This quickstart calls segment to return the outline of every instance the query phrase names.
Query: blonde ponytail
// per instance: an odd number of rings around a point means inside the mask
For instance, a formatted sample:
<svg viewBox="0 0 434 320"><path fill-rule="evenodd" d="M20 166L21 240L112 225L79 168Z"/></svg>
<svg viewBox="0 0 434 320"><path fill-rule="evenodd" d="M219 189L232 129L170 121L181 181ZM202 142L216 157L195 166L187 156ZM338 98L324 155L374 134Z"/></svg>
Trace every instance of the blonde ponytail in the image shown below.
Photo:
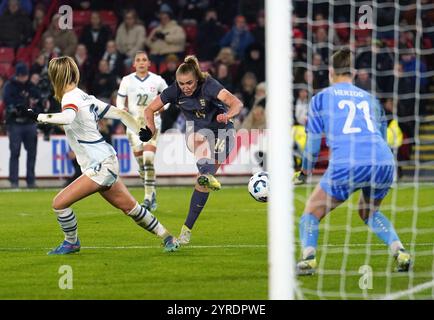
<svg viewBox="0 0 434 320"><path fill-rule="evenodd" d="M61 56L63 57L54 58L49 62L48 71L48 75L53 86L54 90L54 95L56 99L60 102L65 92L66 87L71 84L77 85L79 81L80 77L78 66L72 58L67 56Z"/></svg>

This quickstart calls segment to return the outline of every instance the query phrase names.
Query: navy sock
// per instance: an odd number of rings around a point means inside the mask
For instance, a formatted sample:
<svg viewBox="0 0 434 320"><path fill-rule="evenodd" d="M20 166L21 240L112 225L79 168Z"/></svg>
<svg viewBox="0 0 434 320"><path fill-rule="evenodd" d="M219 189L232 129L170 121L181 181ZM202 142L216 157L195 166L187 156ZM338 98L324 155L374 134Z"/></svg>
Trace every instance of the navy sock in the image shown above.
<svg viewBox="0 0 434 320"><path fill-rule="evenodd" d="M215 172L215 165L214 160L207 158L202 158L198 160L196 164L200 174L214 174Z"/></svg>
<svg viewBox="0 0 434 320"><path fill-rule="evenodd" d="M184 224L190 229L192 229L195 223L207 201L209 194L209 193L200 192L195 189L193 193L191 198L190 207L188 215Z"/></svg>

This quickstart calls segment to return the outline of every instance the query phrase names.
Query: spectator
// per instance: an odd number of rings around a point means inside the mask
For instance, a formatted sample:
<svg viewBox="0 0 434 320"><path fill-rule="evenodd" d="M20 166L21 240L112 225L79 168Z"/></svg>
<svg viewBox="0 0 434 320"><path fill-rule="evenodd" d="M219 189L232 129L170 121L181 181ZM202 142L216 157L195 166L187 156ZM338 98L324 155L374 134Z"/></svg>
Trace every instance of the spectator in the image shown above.
<svg viewBox="0 0 434 320"><path fill-rule="evenodd" d="M253 105L258 105L263 107L264 109L266 106L266 84L265 82L261 82L256 86L255 91L255 96Z"/></svg>
<svg viewBox="0 0 434 320"><path fill-rule="evenodd" d="M329 41L327 32L325 27L318 27L316 30L315 34L315 38L314 42L312 46L313 52L320 54L325 65L328 65L329 53L330 49L329 48Z"/></svg>
<svg viewBox="0 0 434 320"><path fill-rule="evenodd" d="M302 42L305 41L303 32L300 29L296 28L294 29L293 30L293 39L294 43L293 52L293 58L294 62L303 62L307 61L307 47L305 43Z"/></svg>
<svg viewBox="0 0 434 320"><path fill-rule="evenodd" d="M416 66L419 65L419 70L418 70L420 74L419 78L420 88L420 92L422 93L426 92L427 87L428 83L428 79L426 75L427 70L426 65L421 59L417 59L415 53L407 53L401 55L400 61L403 67L403 72L408 73L408 76L411 80L414 87L417 81L416 74Z"/></svg>
<svg viewBox="0 0 434 320"><path fill-rule="evenodd" d="M167 70L161 74L161 75L168 85L172 84L176 79L176 70L179 64L179 60L177 56L173 54L171 54L166 57L165 63L166 62Z"/></svg>
<svg viewBox="0 0 434 320"><path fill-rule="evenodd" d="M161 132L164 132L169 129L173 128L174 125L180 113L180 109L174 104L170 104L169 106L161 115L162 122L161 127ZM169 86L176 80L176 71L179 64L179 60L177 56L173 54L167 56L166 60L167 70L161 74L162 78L163 78Z"/></svg>
<svg viewBox="0 0 434 320"><path fill-rule="evenodd" d="M355 81L355 85L360 88L365 90L371 93L371 84L372 84L370 76L367 69L361 69L357 71L357 76Z"/></svg>
<svg viewBox="0 0 434 320"><path fill-rule="evenodd" d="M254 38L256 43L260 44L264 49L265 45L265 14L264 10L260 10L257 15L255 28L252 30L252 34Z"/></svg>
<svg viewBox="0 0 434 320"><path fill-rule="evenodd" d="M30 69L30 74L39 74L46 73L47 71L45 64L45 58L44 54L40 53L36 58Z"/></svg>
<svg viewBox="0 0 434 320"><path fill-rule="evenodd" d="M248 72L242 77L241 81L241 85L238 91L240 92L242 99L241 99L243 103L244 106L241 112L241 118L247 114L252 109L255 97L255 91L257 83L257 81L256 77L253 73L249 72Z"/></svg>
<svg viewBox="0 0 434 320"><path fill-rule="evenodd" d="M19 0L15 1L17 2L21 10L28 16L30 16L32 12L33 3L31 3L36 1L32 0ZM0 4L0 15L1 15L7 10L7 6L9 5L10 0L2 0Z"/></svg>
<svg viewBox="0 0 434 320"><path fill-rule="evenodd" d="M123 63L124 59L124 55L121 54L117 49L116 42L113 40L109 40L106 45L106 49L102 57L102 59L107 61L109 65L109 69L110 73L114 75L117 79L121 80L120 79L124 74L124 70L125 68Z"/></svg>
<svg viewBox="0 0 434 320"><path fill-rule="evenodd" d="M58 14L53 15L51 23L48 29L43 35L43 41L48 37L53 37L54 43L55 46L60 49L60 52L62 55L73 56L75 52L78 42L77 37L73 30L67 29L61 29L59 25L59 21L60 15Z"/></svg>
<svg viewBox="0 0 434 320"><path fill-rule="evenodd" d="M110 74L108 62L105 60L100 60L98 67L98 71L95 76L92 87L92 91L98 99L103 100L101 101L109 102L112 94L116 89L117 85L115 76Z"/></svg>
<svg viewBox="0 0 434 320"><path fill-rule="evenodd" d="M45 16L46 11L46 7L42 3L38 3L35 7L35 11L34 12L32 25L34 33L35 32L38 30L38 29L43 23Z"/></svg>
<svg viewBox="0 0 434 320"><path fill-rule="evenodd" d="M40 53L43 57L43 64L42 62L42 58L38 57L38 63L44 72L47 72L48 68L48 64L51 59L60 56L60 50L59 48L55 46L54 39L52 36L47 36L43 41L43 45L42 49Z"/></svg>
<svg viewBox="0 0 434 320"><path fill-rule="evenodd" d="M240 64L238 70L238 79L241 79L246 72L250 72L254 73L256 77L258 82L261 82L265 80L265 67L264 48L260 44L254 43L247 48L246 52L246 56L244 60Z"/></svg>
<svg viewBox="0 0 434 320"><path fill-rule="evenodd" d="M357 56L355 63L356 69L374 69L376 72L376 87L382 92L393 92L393 83L394 79L392 74L393 72L394 60L391 54L383 44L380 40L375 40L374 43L373 50L364 50L360 52ZM373 67L373 61L376 61L376 65ZM389 75L385 74L385 73L389 72ZM375 55L375 60L372 59Z"/></svg>
<svg viewBox="0 0 434 320"><path fill-rule="evenodd" d="M16 48L26 45L30 41L32 34L32 23L29 17L25 12L20 9L20 5L18 0L9 0L7 9L0 17L0 30L3 30L0 33L0 46L4 46Z"/></svg>
<svg viewBox="0 0 434 320"><path fill-rule="evenodd" d="M179 9L180 7L179 14L179 19L182 21L191 21L198 22L202 18L204 11L208 8L210 0L177 0Z"/></svg>
<svg viewBox="0 0 434 320"><path fill-rule="evenodd" d="M227 47L220 49L220 50L217 56L214 61L214 64L213 69L215 70L218 65L222 63L223 64L225 64L228 68L232 78L237 80L238 70L238 64L236 60L235 59L235 55L232 49L228 47Z"/></svg>
<svg viewBox="0 0 434 320"><path fill-rule="evenodd" d="M219 43L221 38L224 34L224 29L220 22L218 21L217 12L214 8L207 10L205 15L204 20L199 26L198 30L197 47L198 52L197 56L200 61L212 61L217 55L219 51L220 47Z"/></svg>
<svg viewBox="0 0 434 320"><path fill-rule="evenodd" d="M5 85L4 94L4 102L6 106L7 114L7 127L10 144L9 179L12 188L17 188L19 184L19 159L22 142L27 152L27 172L26 181L29 188L35 187L35 167L37 140L37 128L35 122L20 116L21 112L25 109L30 108L35 109L35 112L41 112L40 97L39 92L32 83L29 82L29 71L27 67L23 62L16 65L16 72L15 77Z"/></svg>
<svg viewBox="0 0 434 320"><path fill-rule="evenodd" d="M300 89L297 94L298 94L296 101L295 108L295 117L298 123L301 125L305 126L307 122L308 106L308 91L305 89Z"/></svg>
<svg viewBox="0 0 434 320"><path fill-rule="evenodd" d="M322 58L320 54L317 53L313 55L312 64L312 68L313 76L315 80L317 83L318 88L321 89L327 87L329 83L328 76L328 67L324 64L322 62Z"/></svg>
<svg viewBox="0 0 434 320"><path fill-rule="evenodd" d="M147 40L147 44L150 49L150 58L152 62L156 64L157 70L159 70L159 66L165 59L168 54L175 54L180 58L182 58L185 52L186 36L184 29L178 25L177 21L172 20L173 12L168 5L162 5L159 14L160 24L152 30Z"/></svg>
<svg viewBox="0 0 434 320"><path fill-rule="evenodd" d="M233 80L230 73L229 72L228 66L222 63L221 63L217 65L215 75L215 79L219 81L228 91L233 92L235 88L234 85Z"/></svg>
<svg viewBox="0 0 434 320"><path fill-rule="evenodd" d="M106 45L107 41L111 38L111 30L107 26L102 24L100 14L96 11L92 11L91 17L90 24L84 28L80 38L80 42L84 44L89 52L90 60L94 63L98 62L101 58L105 50Z"/></svg>
<svg viewBox="0 0 434 320"><path fill-rule="evenodd" d="M402 64L398 64L395 66L398 74L398 95L399 95L397 115L398 115L399 126L408 138L412 139L414 137L415 125L415 88L413 80L407 76L403 72L403 68Z"/></svg>
<svg viewBox="0 0 434 320"><path fill-rule="evenodd" d="M124 21L120 25L117 30L115 42L116 42L116 46L120 53L126 56L125 65L129 68L131 67L132 61L136 52L142 50L144 47L146 35L146 31L144 27L138 20L136 11L132 9L129 10L124 13Z"/></svg>
<svg viewBox="0 0 434 320"><path fill-rule="evenodd" d="M265 110L262 106L256 105L255 105L249 113L242 123L241 128L244 129L250 130L255 129L265 129L266 127L266 123Z"/></svg>
<svg viewBox="0 0 434 320"><path fill-rule="evenodd" d="M94 70L92 62L88 55L88 50L84 44L78 44L74 57L74 59L79 69L80 73L80 80L78 86L81 89L86 91L90 84L92 80L93 70Z"/></svg>
<svg viewBox="0 0 434 320"><path fill-rule="evenodd" d="M237 59L241 60L244 59L245 50L248 46L254 42L254 39L248 28L245 17L241 15L239 15L235 18L235 22L233 28L227 33L223 37L220 42L220 47L231 47L236 55Z"/></svg>

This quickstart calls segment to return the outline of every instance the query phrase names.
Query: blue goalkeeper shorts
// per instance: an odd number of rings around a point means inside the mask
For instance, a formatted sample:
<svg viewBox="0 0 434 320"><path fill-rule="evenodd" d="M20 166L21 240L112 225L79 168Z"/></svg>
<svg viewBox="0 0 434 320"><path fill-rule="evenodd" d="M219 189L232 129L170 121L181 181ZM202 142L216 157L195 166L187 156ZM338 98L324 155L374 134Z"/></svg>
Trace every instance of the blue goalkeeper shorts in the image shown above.
<svg viewBox="0 0 434 320"><path fill-rule="evenodd" d="M369 165L367 166L355 166L350 168L347 166L337 166L329 167L321 179L320 184L321 188L329 195L339 200L344 201L354 192L361 188L365 197L377 200L384 198L387 194L393 181L395 166L393 165Z"/></svg>

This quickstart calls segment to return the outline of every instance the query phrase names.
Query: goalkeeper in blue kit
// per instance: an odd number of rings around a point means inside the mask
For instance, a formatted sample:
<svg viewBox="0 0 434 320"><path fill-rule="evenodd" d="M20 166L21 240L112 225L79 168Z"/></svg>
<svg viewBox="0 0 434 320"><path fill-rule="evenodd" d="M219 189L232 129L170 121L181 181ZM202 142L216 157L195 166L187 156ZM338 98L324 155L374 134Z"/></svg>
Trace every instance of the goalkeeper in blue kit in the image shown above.
<svg viewBox="0 0 434 320"><path fill-rule="evenodd" d="M353 74L351 69L353 56L349 49L342 49L332 56L329 77L331 85L314 96L310 104L306 129L308 138L303 157L302 170L294 175L294 184L303 184L314 167L320 148L322 136L324 134L331 153L328 168L309 198L299 223L299 233L302 246L302 260L297 263L296 270L298 275L311 275L315 273L317 264L316 255L320 221L331 211L347 200L352 193L361 189L359 204L359 216L365 223L390 249L395 258L397 271L405 272L409 270L411 263L411 257L405 250L392 224L379 210L382 201L387 194L393 181L395 166L393 155L385 140L386 134L386 122L383 109L372 95L352 84Z"/></svg>

